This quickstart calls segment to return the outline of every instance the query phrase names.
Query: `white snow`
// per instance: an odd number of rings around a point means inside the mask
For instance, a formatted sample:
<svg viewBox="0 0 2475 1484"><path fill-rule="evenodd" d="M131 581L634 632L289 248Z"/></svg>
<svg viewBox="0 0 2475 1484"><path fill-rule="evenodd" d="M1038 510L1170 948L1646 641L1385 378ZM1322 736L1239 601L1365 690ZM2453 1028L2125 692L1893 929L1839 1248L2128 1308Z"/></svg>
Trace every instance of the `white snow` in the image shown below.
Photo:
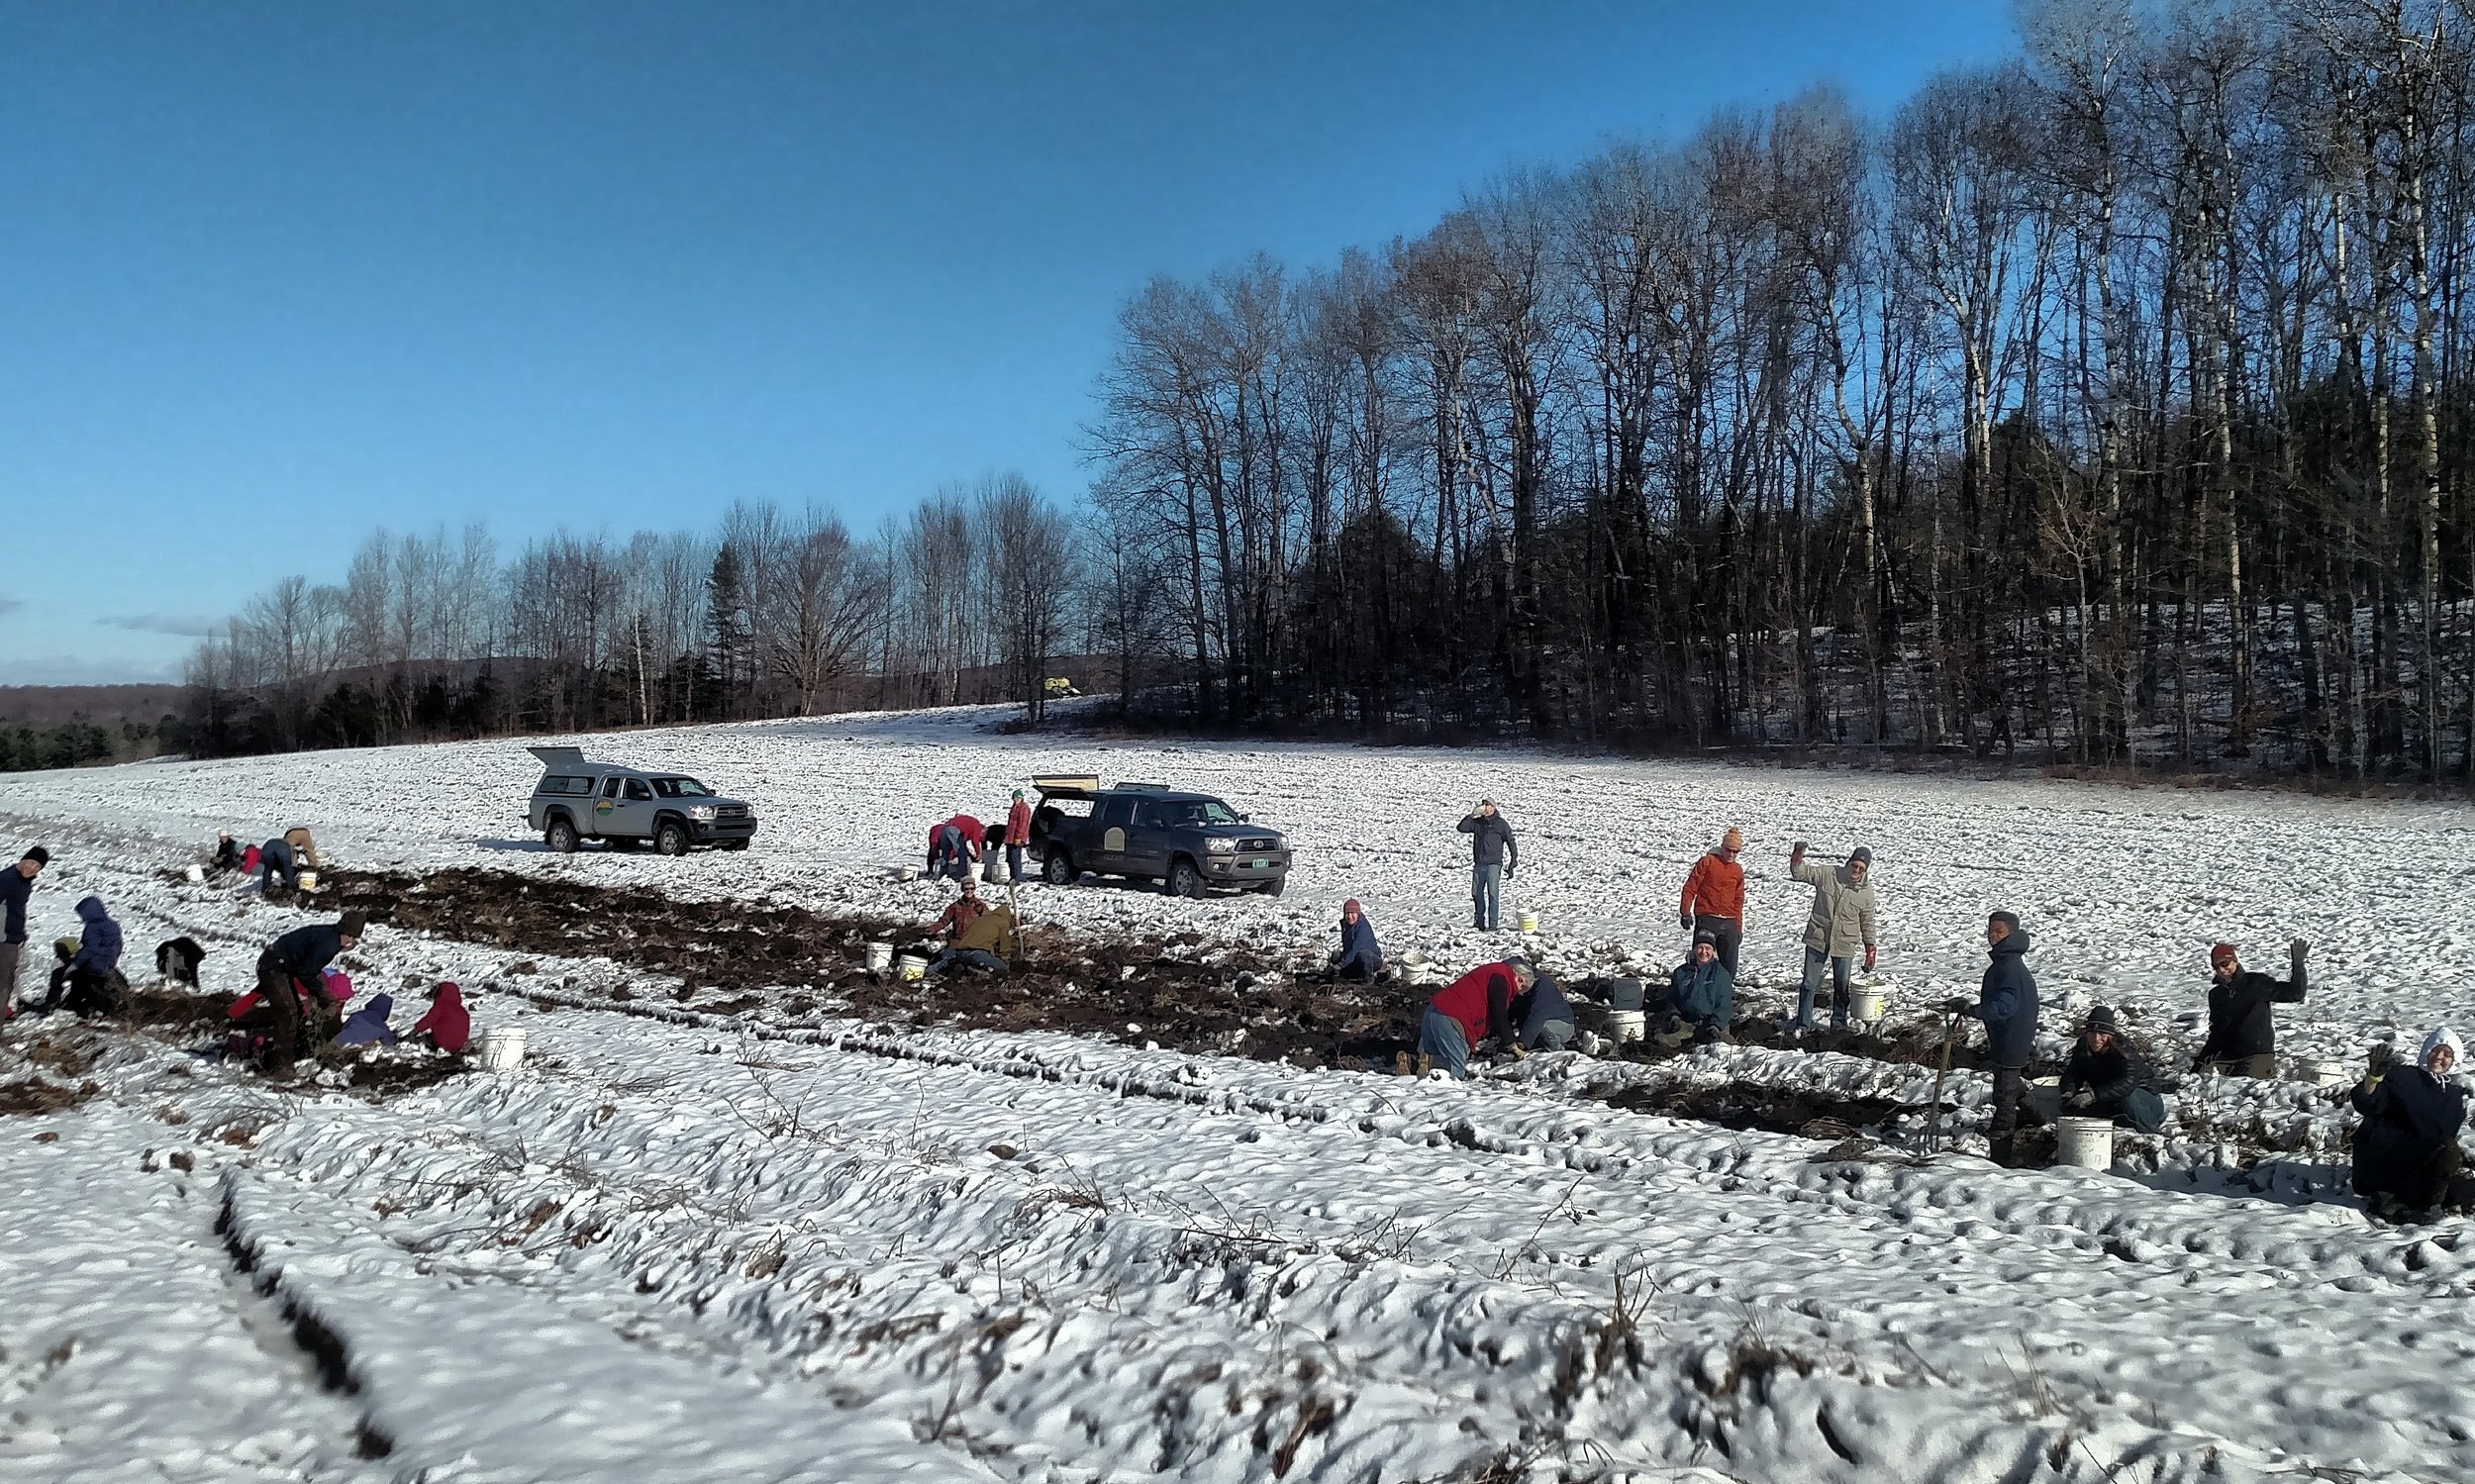
<svg viewBox="0 0 2475 1484"><path fill-rule="evenodd" d="M1140 1049L1051 1034L973 1034L674 1009L663 985L595 958L506 979L507 952L381 929L362 944L374 988L442 977L520 988L475 999L477 1025L524 1024L534 1054L514 1076L461 1075L378 1104L341 1091L294 1098L155 1038L19 1021L0 1039L0 1077L100 1084L76 1110L0 1119L0 1237L16 1269L0 1314L0 1469L31 1478L1387 1480L1461 1478L2019 1479L2464 1478L2475 1472L2475 1353L2464 1225L2371 1226L2344 1192L2343 1113L2304 1083L2194 1079L2167 1134L2118 1173L2001 1171L1969 1155L1833 1157L1829 1143L1623 1113L1603 1100L1634 1084L1729 1081L1923 1103L1932 1069L1744 1046L1643 1067L1549 1055L1460 1086ZM2311 1001L2278 1011L2286 1050L2336 1056L2467 1012L2466 808L1448 751L1100 743L982 736L967 712L581 738L593 753L690 771L760 808L755 848L680 859L539 851L520 818L537 766L513 742L0 778L0 830L53 846L31 933L38 949L97 890L126 927L133 973L161 937L198 937L216 995L246 987L255 946L301 916L242 893L161 882L224 827L254 840L306 822L338 863L422 869L462 864L931 917L939 890L888 876L957 807L996 817L1010 788L1040 771L1090 771L1204 788L1290 834L1299 860L1286 897L1178 902L1144 888L1026 888L1037 923L1079 934L1187 929L1320 954L1340 896L1363 899L1393 954L1415 946L1451 973L1513 944L1465 930L1466 846L1451 827L1481 793L1501 799L1525 852L1505 905L1541 913L1544 957L1573 971L1653 970L1681 953L1674 902L1691 857L1731 823L1752 838L1746 1002L1775 1010L1790 991L1806 895L1783 878L1787 842L1875 849L1897 1016L1974 987L1986 909L2011 906L2034 935L2052 1034L2101 1001L2187 1056L2214 939L2276 972L2292 936L2316 941ZM2209 1130L2254 1123L2279 1157L2230 1170ZM348 1391L322 1385L293 1323L333 1340ZM1982 1125L1983 1078L1954 1072L1963 1129Z"/></svg>

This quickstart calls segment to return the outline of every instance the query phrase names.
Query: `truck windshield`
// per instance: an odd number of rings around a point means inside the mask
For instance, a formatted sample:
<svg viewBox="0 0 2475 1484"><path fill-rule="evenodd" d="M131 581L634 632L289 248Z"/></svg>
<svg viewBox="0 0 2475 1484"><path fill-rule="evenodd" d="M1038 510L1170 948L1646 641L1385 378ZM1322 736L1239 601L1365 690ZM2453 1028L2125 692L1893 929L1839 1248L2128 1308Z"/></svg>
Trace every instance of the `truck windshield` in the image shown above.
<svg viewBox="0 0 2475 1484"><path fill-rule="evenodd" d="M1219 800L1165 801L1161 806L1167 825L1171 828L1189 828L1199 826L1231 825L1239 823L1238 815Z"/></svg>
<svg viewBox="0 0 2475 1484"><path fill-rule="evenodd" d="M700 782L687 776L669 776L653 779L655 793L664 798L699 797L710 797L710 791Z"/></svg>

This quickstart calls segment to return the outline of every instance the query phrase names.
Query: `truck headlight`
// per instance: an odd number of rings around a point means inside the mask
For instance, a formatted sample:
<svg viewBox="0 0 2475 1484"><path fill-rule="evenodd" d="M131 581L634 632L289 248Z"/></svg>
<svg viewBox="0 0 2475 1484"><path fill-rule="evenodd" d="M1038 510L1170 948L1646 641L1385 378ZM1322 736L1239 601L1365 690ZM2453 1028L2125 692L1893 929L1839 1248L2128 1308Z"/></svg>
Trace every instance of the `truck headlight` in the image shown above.
<svg viewBox="0 0 2475 1484"><path fill-rule="evenodd" d="M716 807L711 806L692 806L688 811L691 819L696 822L705 823L713 822L717 817Z"/></svg>
<svg viewBox="0 0 2475 1484"><path fill-rule="evenodd" d="M1236 841L1228 838L1210 838L1205 842L1207 850L1214 853L1229 853L1235 851L1237 844Z"/></svg>

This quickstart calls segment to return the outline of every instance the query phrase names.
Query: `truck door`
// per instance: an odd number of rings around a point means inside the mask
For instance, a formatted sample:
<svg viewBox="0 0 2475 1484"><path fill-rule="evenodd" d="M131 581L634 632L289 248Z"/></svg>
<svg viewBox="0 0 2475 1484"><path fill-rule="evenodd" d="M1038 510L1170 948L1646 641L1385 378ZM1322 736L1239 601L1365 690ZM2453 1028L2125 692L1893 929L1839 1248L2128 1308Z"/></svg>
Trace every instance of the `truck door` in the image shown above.
<svg viewBox="0 0 2475 1484"><path fill-rule="evenodd" d="M617 774L602 778L599 794L592 807L592 816L587 828L594 836L605 837L622 832L617 827L624 779Z"/></svg>
<svg viewBox="0 0 2475 1484"><path fill-rule="evenodd" d="M620 823L608 833L635 838L647 838L652 834L654 825L655 798L648 781L641 778L628 778L615 817Z"/></svg>
<svg viewBox="0 0 2475 1484"><path fill-rule="evenodd" d="M1163 804L1156 800L1140 802L1135 809L1134 824L1129 833L1126 869L1128 874L1164 878L1168 870L1169 824Z"/></svg>

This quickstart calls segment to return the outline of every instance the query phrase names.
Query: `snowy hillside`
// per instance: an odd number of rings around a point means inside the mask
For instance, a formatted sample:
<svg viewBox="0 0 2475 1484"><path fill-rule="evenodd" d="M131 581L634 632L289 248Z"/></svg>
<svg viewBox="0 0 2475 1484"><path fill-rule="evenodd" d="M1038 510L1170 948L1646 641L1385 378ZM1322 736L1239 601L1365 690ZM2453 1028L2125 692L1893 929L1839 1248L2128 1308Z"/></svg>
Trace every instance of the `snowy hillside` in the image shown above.
<svg viewBox="0 0 2475 1484"><path fill-rule="evenodd" d="M16 1021L1 1038L0 1196L13 1279L0 1313L0 1471L24 1479L646 1480L2209 1479L2475 1476L2475 1344L2458 1319L2475 1284L2460 1224L2373 1226L2345 1190L2343 1112L2306 1081L2187 1080L2164 1138L2128 1141L2118 1172L2000 1170L1979 1158L1986 1078L1962 1065L1945 1088L1962 1152L1921 1157L1935 1001L1976 984L1984 912L2009 906L2035 936L2050 1039L2106 1002L2172 1065L2189 1059L2212 940L2275 969L2291 937L2316 941L2310 1002L2279 1010L2282 1050L2332 1058L2475 1014L2467 809L1333 746L1104 746L981 735L971 713L766 724L580 740L595 756L689 771L757 805L764 824L747 853L548 855L523 829L534 759L508 742L0 777L0 831L52 847L30 929L40 949L96 891L128 929L133 976L156 940L184 932L208 945L206 1005L150 998L146 1031ZM1541 1056L1455 1087L1358 1069L1420 998L1324 1003L1273 987L1273 969L1322 953L1340 898L1364 900L1389 948L1452 974L1515 943L1466 931L1466 846L1452 825L1482 793L1501 800L1523 849L1506 907L1540 914L1539 951L1574 976L1672 964L1682 874L1727 825L1748 834L1751 906L1739 1015L1774 1016L1790 992L1807 893L1784 878L1788 842L1875 850L1893 1013L1885 1034L1818 1051L1749 1044L1640 1059ZM1117 884L1024 890L1044 970L970 1003L890 998L853 977L856 925L928 921L945 894L890 875L956 809L997 816L1011 786L1052 770L1203 788L1289 834L1299 858L1286 895L1184 901ZM283 1089L196 1054L264 940L308 917L242 890L175 879L220 827L259 839L310 825L346 891L396 908L353 956L406 1026L436 979L472 988L477 1023L529 1031L526 1068L496 1077L404 1049Z"/></svg>

